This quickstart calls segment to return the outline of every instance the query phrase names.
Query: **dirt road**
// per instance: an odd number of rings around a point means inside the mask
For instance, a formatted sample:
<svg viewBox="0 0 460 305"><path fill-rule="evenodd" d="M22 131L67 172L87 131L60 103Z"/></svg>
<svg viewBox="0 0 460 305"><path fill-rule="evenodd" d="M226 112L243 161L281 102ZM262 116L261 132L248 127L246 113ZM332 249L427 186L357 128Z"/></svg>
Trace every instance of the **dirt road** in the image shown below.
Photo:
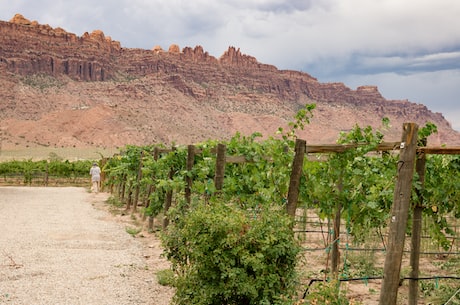
<svg viewBox="0 0 460 305"><path fill-rule="evenodd" d="M63 188L25 187L0 187L0 304L30 305L47 304L144 304L165 305L169 303L173 292L170 288L159 285L156 280L155 271L167 268L167 262L160 258L161 250L157 238L145 240L134 238L126 232L126 225L118 220L103 207L108 194L89 194L85 188L67 187Z"/></svg>

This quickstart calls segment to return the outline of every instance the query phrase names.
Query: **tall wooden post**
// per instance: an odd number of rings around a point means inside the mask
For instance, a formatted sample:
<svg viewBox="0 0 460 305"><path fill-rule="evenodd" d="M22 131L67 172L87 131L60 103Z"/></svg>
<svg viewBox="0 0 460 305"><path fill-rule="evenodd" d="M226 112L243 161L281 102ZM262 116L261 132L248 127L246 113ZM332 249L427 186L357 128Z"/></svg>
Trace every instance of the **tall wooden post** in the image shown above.
<svg viewBox="0 0 460 305"><path fill-rule="evenodd" d="M148 224L148 228L149 232L153 231L154 217L151 215L149 215ZM146 208L148 208L151 202L150 201L150 194L155 191L154 185L150 185L149 190L149 197L147 201ZM158 161L159 155L159 148L155 146L153 155L155 162ZM152 180L155 180L155 173L153 173L152 176Z"/></svg>
<svg viewBox="0 0 460 305"><path fill-rule="evenodd" d="M104 170L104 168L108 161L108 158L106 157L104 157L101 159L100 166L102 170L100 176L99 188L101 192L105 191L106 178L106 174Z"/></svg>
<svg viewBox="0 0 460 305"><path fill-rule="evenodd" d="M400 273L408 216L409 211L413 177L415 165L415 159L417 144L417 138L418 126L414 123L404 123L403 126L400 155L398 163L397 181L395 187L393 205L390 217L391 221L389 227L388 248L387 246L384 268L384 276L381 288L379 305L396 305L400 278Z"/></svg>
<svg viewBox="0 0 460 305"><path fill-rule="evenodd" d="M414 207L412 224L411 245L411 253L410 258L411 272L410 277L412 278L409 282L409 305L418 305L419 289L419 281L415 279L419 278L419 265L421 242L422 223L423 201L423 195L422 191L417 189L416 192L418 196L418 201ZM425 172L426 156L423 152L417 155L416 166L416 170L422 190L423 190L425 179ZM420 146L427 146L427 139L420 139Z"/></svg>
<svg viewBox="0 0 460 305"><path fill-rule="evenodd" d="M300 180L302 172L303 165L306 149L306 141L301 139L296 139L295 148L295 154L293 162L288 193L287 204L286 208L288 215L294 218L296 212L299 193Z"/></svg>
<svg viewBox="0 0 460 305"><path fill-rule="evenodd" d="M193 168L193 167L195 159L195 146L193 145L188 145L188 151L187 158L186 169L189 173ZM192 179L188 174L185 179L186 180L185 193L185 199L188 205L190 205L191 201L191 195Z"/></svg>
<svg viewBox="0 0 460 305"><path fill-rule="evenodd" d="M335 216L333 224L333 237L331 253L331 269L334 276L338 276L340 253L339 254L340 235L341 217L341 213L343 206L340 198L337 203ZM341 197L343 190L343 169L340 174L339 180L337 184L338 197Z"/></svg>
<svg viewBox="0 0 460 305"><path fill-rule="evenodd" d="M222 191L225 172L226 154L226 145L222 144L218 144L217 148L216 165L214 182L217 192L218 192Z"/></svg>
<svg viewBox="0 0 460 305"><path fill-rule="evenodd" d="M142 173L143 161L144 151L141 151L139 163L137 176L136 179L136 185L134 197L133 202L132 210L132 214L133 214L137 211L137 207L139 198L140 186L142 177Z"/></svg>
<svg viewBox="0 0 460 305"><path fill-rule="evenodd" d="M126 173L122 175L119 188L119 197L121 202L125 202L125 198L126 186L127 175Z"/></svg>
<svg viewBox="0 0 460 305"><path fill-rule="evenodd" d="M172 204L173 191L172 190L168 190L166 193L164 205L163 227L163 229L166 229L169 224L169 219L167 214ZM174 172L174 168L171 168L169 174L168 178L171 180L173 179L175 171ZM174 147L172 147L172 150L173 152L177 149Z"/></svg>

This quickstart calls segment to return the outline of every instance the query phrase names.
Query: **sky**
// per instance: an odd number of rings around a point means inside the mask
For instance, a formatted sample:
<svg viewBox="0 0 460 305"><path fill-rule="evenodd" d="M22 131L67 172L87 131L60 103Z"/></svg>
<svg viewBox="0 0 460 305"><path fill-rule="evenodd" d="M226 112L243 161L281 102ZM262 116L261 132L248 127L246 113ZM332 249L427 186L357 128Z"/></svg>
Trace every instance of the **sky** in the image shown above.
<svg viewBox="0 0 460 305"><path fill-rule="evenodd" d="M239 48L242 53L256 58L259 62L273 65L280 69L290 69L308 73L322 82L342 82L353 90L362 85L376 85L386 99L408 100L412 102L426 105L431 111L441 113L460 132L460 0L218 0L10 0L0 0L0 20L8 21L17 13L22 14L25 18L55 27L60 27L79 36L86 32L101 30L114 40L120 41L122 47L150 49L158 45L167 50L171 44L177 44L180 48L200 46L211 55L218 58L231 46Z"/></svg>

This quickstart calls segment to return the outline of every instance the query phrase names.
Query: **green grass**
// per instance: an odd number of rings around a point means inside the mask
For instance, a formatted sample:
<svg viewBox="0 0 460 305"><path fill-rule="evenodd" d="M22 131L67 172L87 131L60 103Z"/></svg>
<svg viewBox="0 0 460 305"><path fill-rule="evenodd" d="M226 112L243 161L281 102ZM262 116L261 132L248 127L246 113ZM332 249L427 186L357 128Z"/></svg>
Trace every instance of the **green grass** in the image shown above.
<svg viewBox="0 0 460 305"><path fill-rule="evenodd" d="M158 283L163 286L167 286L174 287L175 283L175 277L174 272L170 269L165 269L157 271L156 275L157 277Z"/></svg>
<svg viewBox="0 0 460 305"><path fill-rule="evenodd" d="M143 230L139 228L134 228L126 227L125 229L127 233L133 236L134 237Z"/></svg>

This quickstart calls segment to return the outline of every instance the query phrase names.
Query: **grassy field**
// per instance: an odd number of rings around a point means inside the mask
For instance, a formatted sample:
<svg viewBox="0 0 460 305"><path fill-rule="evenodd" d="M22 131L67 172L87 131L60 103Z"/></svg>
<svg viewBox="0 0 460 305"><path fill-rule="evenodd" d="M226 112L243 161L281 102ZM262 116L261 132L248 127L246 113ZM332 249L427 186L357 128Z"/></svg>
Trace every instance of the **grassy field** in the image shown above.
<svg viewBox="0 0 460 305"><path fill-rule="evenodd" d="M45 160L58 157L64 160L74 161L79 160L98 160L104 157L109 157L119 152L116 148L108 149L90 147L82 148L75 148L69 147L65 148L47 147L37 147L29 148L19 147L17 148L9 148L0 150L0 162L14 160Z"/></svg>

